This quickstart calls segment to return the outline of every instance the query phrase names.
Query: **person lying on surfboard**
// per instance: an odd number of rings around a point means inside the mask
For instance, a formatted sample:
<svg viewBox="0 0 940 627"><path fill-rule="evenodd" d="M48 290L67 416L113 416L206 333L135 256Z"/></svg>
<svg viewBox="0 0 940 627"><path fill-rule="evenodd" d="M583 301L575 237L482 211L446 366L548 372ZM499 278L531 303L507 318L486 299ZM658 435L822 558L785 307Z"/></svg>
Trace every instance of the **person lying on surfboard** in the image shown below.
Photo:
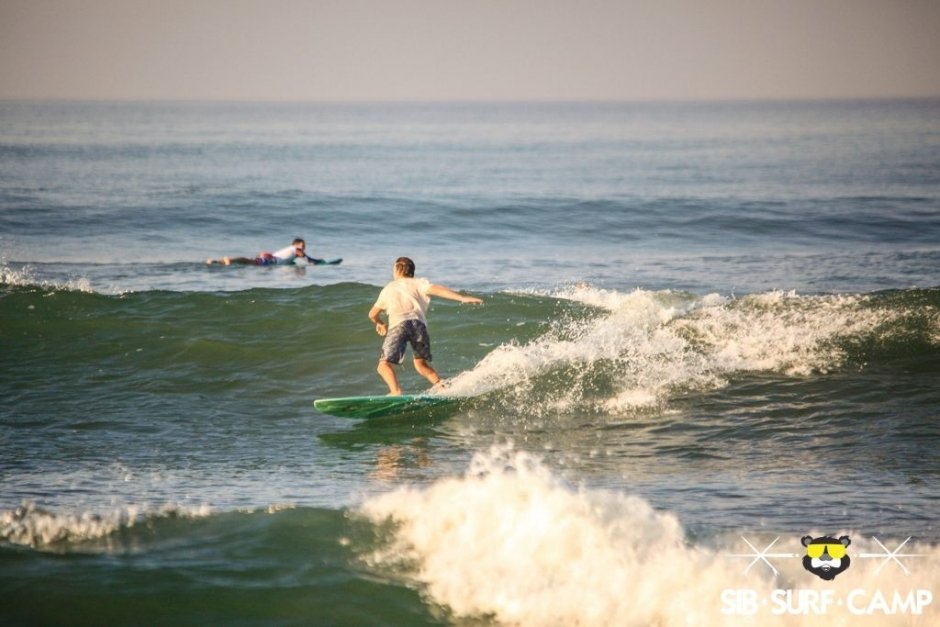
<svg viewBox="0 0 940 627"><path fill-rule="evenodd" d="M400 257L395 262L393 272L394 280L384 287L369 313L369 319L375 324L376 332L385 338L381 349L377 372L388 386L390 395L402 395L394 366L403 364L407 344L411 345L416 370L434 386L438 386L442 380L430 363L432 358L426 315L432 295L469 304L482 304L482 299L462 295L444 286L433 284L425 278L414 278L415 264L410 258ZM388 319L387 323L381 319L384 311Z"/></svg>
<svg viewBox="0 0 940 627"><path fill-rule="evenodd" d="M218 260L208 259L206 264L237 265L273 265L294 263L297 258L305 259L308 263L319 264L336 264L342 260L327 261L310 257L305 253L305 241L301 238L295 238L290 245L273 253L267 252L261 252L255 258L243 257L223 257Z"/></svg>

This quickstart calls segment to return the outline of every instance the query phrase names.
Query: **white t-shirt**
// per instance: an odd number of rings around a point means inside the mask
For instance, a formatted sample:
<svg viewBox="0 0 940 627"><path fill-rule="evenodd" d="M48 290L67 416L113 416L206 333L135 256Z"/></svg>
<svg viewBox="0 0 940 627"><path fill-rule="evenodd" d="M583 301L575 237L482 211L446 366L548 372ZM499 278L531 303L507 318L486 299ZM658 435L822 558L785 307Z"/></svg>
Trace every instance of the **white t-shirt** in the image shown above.
<svg viewBox="0 0 940 627"><path fill-rule="evenodd" d="M278 259L277 263L280 264L293 263L295 259L296 255L295 247L292 245L281 249L273 253L273 256Z"/></svg>
<svg viewBox="0 0 940 627"><path fill-rule="evenodd" d="M392 328L406 320L415 319L427 324L426 313L430 303L430 297L427 293L431 286L430 280L423 278L400 278L389 283L382 290L374 306L385 311L389 318L388 328Z"/></svg>

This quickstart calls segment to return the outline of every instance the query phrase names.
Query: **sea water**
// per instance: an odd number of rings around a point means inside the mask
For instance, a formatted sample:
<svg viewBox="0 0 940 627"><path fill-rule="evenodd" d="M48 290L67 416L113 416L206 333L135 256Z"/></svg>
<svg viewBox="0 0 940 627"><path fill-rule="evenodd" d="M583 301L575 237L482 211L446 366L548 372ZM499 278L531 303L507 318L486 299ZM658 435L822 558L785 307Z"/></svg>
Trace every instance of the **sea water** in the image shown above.
<svg viewBox="0 0 940 627"><path fill-rule="evenodd" d="M10 624L518 624L522 625L935 624L940 612L940 100L816 102L414 104L107 103L0 102L0 592L0 620ZM311 406L316 397L384 393L375 369L379 343L367 315L397 256L413 257L421 277L483 297L482 308L435 299L429 316L435 365L467 403L447 419L358 422L322 415ZM803 536L850 536L851 566L830 582L803 568ZM336 266L221 267L205 260L275 250L302 236L312 257L344 260ZM426 386L407 363L401 374L407 392Z"/></svg>

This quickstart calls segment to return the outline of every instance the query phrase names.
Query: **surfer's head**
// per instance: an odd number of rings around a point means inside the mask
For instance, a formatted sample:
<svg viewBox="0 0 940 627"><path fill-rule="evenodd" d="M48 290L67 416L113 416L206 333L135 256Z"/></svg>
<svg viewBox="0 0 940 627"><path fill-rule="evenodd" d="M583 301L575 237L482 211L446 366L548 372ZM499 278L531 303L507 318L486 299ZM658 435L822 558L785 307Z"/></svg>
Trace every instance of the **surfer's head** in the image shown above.
<svg viewBox="0 0 940 627"><path fill-rule="evenodd" d="M300 238L295 238L291 244L295 249L299 255L304 254L305 250L305 243L304 239Z"/></svg>
<svg viewBox="0 0 940 627"><path fill-rule="evenodd" d="M401 257L396 260L394 267L394 272L396 277L414 278L415 264L409 257Z"/></svg>

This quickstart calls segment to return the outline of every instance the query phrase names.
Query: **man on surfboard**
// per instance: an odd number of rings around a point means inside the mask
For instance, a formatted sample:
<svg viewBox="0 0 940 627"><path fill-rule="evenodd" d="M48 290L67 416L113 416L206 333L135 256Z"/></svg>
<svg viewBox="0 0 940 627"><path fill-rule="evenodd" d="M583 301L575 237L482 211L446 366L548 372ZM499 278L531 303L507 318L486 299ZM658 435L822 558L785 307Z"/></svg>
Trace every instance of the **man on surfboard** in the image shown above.
<svg viewBox="0 0 940 627"><path fill-rule="evenodd" d="M260 252L255 258L243 257L223 257L218 260L208 259L206 264L237 265L262 265L260 266L294 263L297 258L305 259L308 263L321 264L327 263L334 264L339 261L327 262L321 259L317 259L307 256L305 250L305 241L301 238L295 238L290 245L273 253L267 252Z"/></svg>
<svg viewBox="0 0 940 627"><path fill-rule="evenodd" d="M394 280L384 287L369 313L370 320L375 324L376 332L385 338L381 351L377 371L388 386L390 395L401 395L401 391L393 365L403 364L407 344L411 345L416 370L433 385L439 385L441 378L431 365L430 339L427 328L426 313L430 303L430 297L435 296L470 304L482 304L482 299L462 295L444 286L432 284L425 278L414 278L415 264L409 257L399 257L395 263L393 273ZM388 323L382 321L382 311L387 315Z"/></svg>

